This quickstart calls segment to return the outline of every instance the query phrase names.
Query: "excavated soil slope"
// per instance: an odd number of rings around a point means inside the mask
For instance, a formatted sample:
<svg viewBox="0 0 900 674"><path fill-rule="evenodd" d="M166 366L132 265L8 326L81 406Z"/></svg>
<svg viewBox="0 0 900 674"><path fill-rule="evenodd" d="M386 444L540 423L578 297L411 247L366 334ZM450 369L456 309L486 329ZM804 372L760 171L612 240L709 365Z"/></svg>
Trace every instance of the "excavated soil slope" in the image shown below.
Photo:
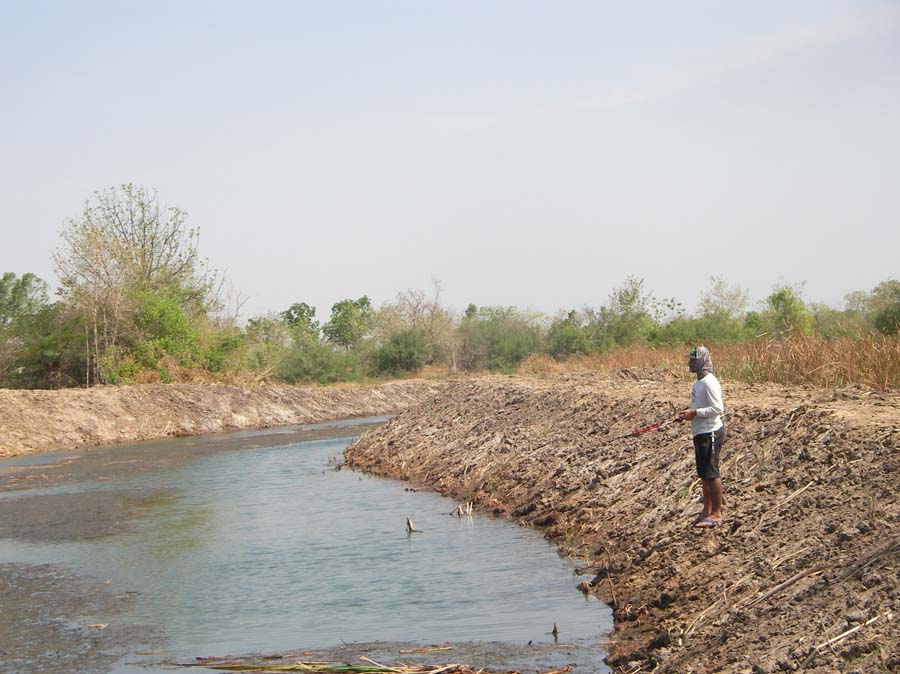
<svg viewBox="0 0 900 674"><path fill-rule="evenodd" d="M461 499L474 499L478 507L541 527L567 553L585 559L584 591L597 592L614 608L616 627L608 663L621 672L869 672L900 672L900 453L900 395L724 383L727 437L722 453L725 500L725 522L712 529L692 528L700 494L688 426L680 425L618 441L613 438L666 417L686 405L690 385L627 370L612 375L580 374L538 378L489 378L453 383L441 395L411 409L364 436L346 451L348 464L431 487Z"/></svg>
<svg viewBox="0 0 900 674"><path fill-rule="evenodd" d="M300 387L280 385L249 387L186 384L115 386L53 391L0 389L0 457L57 449L71 449L82 446L137 441L172 436L198 435L242 429L307 423L356 416L382 415L399 411L442 389L443 383L420 380L405 380L373 386Z"/></svg>

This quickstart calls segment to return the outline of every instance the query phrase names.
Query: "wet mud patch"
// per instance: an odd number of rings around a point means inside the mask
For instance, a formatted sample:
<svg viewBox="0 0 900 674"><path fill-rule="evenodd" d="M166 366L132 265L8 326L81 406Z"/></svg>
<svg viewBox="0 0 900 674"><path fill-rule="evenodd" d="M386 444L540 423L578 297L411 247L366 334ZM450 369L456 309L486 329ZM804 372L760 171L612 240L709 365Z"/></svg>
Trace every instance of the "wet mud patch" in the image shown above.
<svg viewBox="0 0 900 674"><path fill-rule="evenodd" d="M111 491L99 491L33 496L4 500L0 500L0 538L11 538L29 542L52 543L88 540L124 532L139 509L173 497L169 491L154 489L141 492L119 490Z"/></svg>
<svg viewBox="0 0 900 674"><path fill-rule="evenodd" d="M73 672L105 672L137 645L152 646L158 641L154 629L116 622L117 616L131 604L134 596L126 592L118 593L115 588L101 580L85 579L63 567L49 565L0 564L0 674L39 672L43 674L69 674Z"/></svg>

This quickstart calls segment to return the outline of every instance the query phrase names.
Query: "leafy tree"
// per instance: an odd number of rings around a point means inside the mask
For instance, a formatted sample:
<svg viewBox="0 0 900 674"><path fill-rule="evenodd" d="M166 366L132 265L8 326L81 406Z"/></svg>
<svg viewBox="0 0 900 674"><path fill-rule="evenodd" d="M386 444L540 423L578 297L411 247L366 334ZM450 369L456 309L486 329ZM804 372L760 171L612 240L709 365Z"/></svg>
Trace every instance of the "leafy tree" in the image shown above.
<svg viewBox="0 0 900 674"><path fill-rule="evenodd" d="M138 341L151 343L162 353L177 357L183 365L188 365L199 353L199 342L197 332L189 320L179 299L173 295L165 292L144 291L137 294L138 310L134 320L134 326L141 333Z"/></svg>
<svg viewBox="0 0 900 674"><path fill-rule="evenodd" d="M710 280L710 286L701 296L698 317L687 317L677 310L670 312L671 318L664 321L656 313L656 325L649 330L648 335L651 342L661 344L695 344L701 342L735 340L745 338L748 332L744 322L744 314L749 296L746 291L737 286L729 286L722 278L713 276Z"/></svg>
<svg viewBox="0 0 900 674"><path fill-rule="evenodd" d="M587 312L589 319L588 331L591 335L591 341L599 347L604 349L608 344L627 345L645 341L655 325L651 312L653 297L645 288L643 279L632 275L626 278L622 286L613 289L607 303L597 311L591 310Z"/></svg>
<svg viewBox="0 0 900 674"><path fill-rule="evenodd" d="M440 304L441 286L439 281L435 280L433 293L429 298L423 290L408 290L398 293L394 302L386 304L373 313L371 328L372 337L375 344L386 345L396 333L411 330L419 331L424 334L427 345L426 364L441 360L447 363L451 372L455 369L459 343L455 328L452 312Z"/></svg>
<svg viewBox="0 0 900 674"><path fill-rule="evenodd" d="M776 334L785 334L792 331L804 334L811 332L812 323L810 314L803 300L799 289L785 285L778 285L766 300L766 309L765 316L768 321L769 329Z"/></svg>
<svg viewBox="0 0 900 674"><path fill-rule="evenodd" d="M650 332L650 341L655 344L664 344L668 345L681 344L694 344L706 341L713 341L719 336L711 333L717 333L720 327L717 322L713 319L703 317L699 318L692 318L679 316L662 325L654 326Z"/></svg>
<svg viewBox="0 0 900 674"><path fill-rule="evenodd" d="M871 292L855 291L850 293L845 296L846 313L852 318L862 321L865 326L873 327L877 330L886 334L894 334L896 330L896 317L900 310L900 282L895 279L887 279L876 286Z"/></svg>
<svg viewBox="0 0 900 674"><path fill-rule="evenodd" d="M900 302L884 308L877 312L874 317L874 324L877 330L885 334L891 335L900 333Z"/></svg>
<svg viewBox="0 0 900 674"><path fill-rule="evenodd" d="M673 297L658 299L650 297L650 312L654 323L658 324L663 324L675 320L684 316L685 310L683 304Z"/></svg>
<svg viewBox="0 0 900 674"><path fill-rule="evenodd" d="M820 303L812 303L807 306L810 316L812 331L819 335L826 337L846 336L856 334L864 327L863 317L855 311L846 310L842 311Z"/></svg>
<svg viewBox="0 0 900 674"><path fill-rule="evenodd" d="M372 314L372 307L368 297L364 296L356 300L343 300L333 305L330 321L323 326L322 331L328 341L348 350L358 345L368 333L371 326Z"/></svg>
<svg viewBox="0 0 900 674"><path fill-rule="evenodd" d="M558 318L551 323L547 338L547 349L549 354L555 358L559 358L578 353L583 353L590 350L590 344L584 322L573 309L563 318Z"/></svg>
<svg viewBox="0 0 900 674"><path fill-rule="evenodd" d="M78 382L79 371L71 366L72 354L77 353L81 346L80 332L72 333L72 321L63 322L63 305L48 304L47 284L32 273L26 273L19 277L12 273L4 273L0 280L0 385L27 387L51 387Z"/></svg>
<svg viewBox="0 0 900 674"><path fill-rule="evenodd" d="M204 368L208 371L214 373L222 372L228 369L229 363L235 356L239 356L246 342L244 335L226 330L219 330L213 335L206 347L202 349L201 357Z"/></svg>
<svg viewBox="0 0 900 674"><path fill-rule="evenodd" d="M277 370L278 366L288 349L290 337L290 327L285 323L283 313L279 318L271 317L258 317L249 319L245 331L245 340L247 364L250 369L261 372L263 377L267 376Z"/></svg>
<svg viewBox="0 0 900 674"><path fill-rule="evenodd" d="M729 286L722 277L712 276L710 280L710 286L701 296L699 311L700 317L709 317L723 320L736 321L742 318L749 302L749 292L739 286Z"/></svg>
<svg viewBox="0 0 900 674"><path fill-rule="evenodd" d="M748 311L744 319L744 328L754 336L758 337L762 335L766 329L766 324L762 315L756 311Z"/></svg>
<svg viewBox="0 0 900 674"><path fill-rule="evenodd" d="M872 313L873 323L876 329L885 334L897 334L900 330L900 281L890 279L881 283L874 288L870 296L869 306Z"/></svg>
<svg viewBox="0 0 900 674"><path fill-rule="evenodd" d="M218 305L215 295L217 276L198 255L199 231L186 226L186 213L177 208L161 208L156 193L128 184L118 189L113 188L95 193L93 202L86 203L80 218L67 221L62 233L62 243L54 255L54 265L61 281L60 293L65 302L80 313L87 327L91 346L87 353L87 371L95 382L108 382L116 368L116 361L124 351L120 347L121 336L129 331L129 322L136 312L143 292L163 293L178 298L188 317L204 316Z"/></svg>
<svg viewBox="0 0 900 674"><path fill-rule="evenodd" d="M297 341L278 363L277 370L278 379L291 383L305 383L314 382L324 384L362 379L360 360L354 352L334 347L330 344L311 339Z"/></svg>
<svg viewBox="0 0 900 674"><path fill-rule="evenodd" d="M877 285L871 292L869 296L868 306L868 310L874 314L877 314L883 310L894 306L900 303L900 281L893 279L889 279Z"/></svg>
<svg viewBox="0 0 900 674"><path fill-rule="evenodd" d="M512 371L528 354L540 352L543 348L543 340L540 329L534 317L523 313L512 307L480 307L471 312L467 309L467 313L460 326L461 337L460 364L463 369L476 370L486 368L507 372Z"/></svg>
<svg viewBox="0 0 900 674"><path fill-rule="evenodd" d="M211 293L216 281L216 275L199 256L199 229L187 227L187 213L177 207L160 207L158 192L130 184L95 192L93 202L86 203L80 219L68 221L62 235L64 243L54 259L64 281L87 281L95 275L84 268L83 263L92 256L82 257L92 247L100 247L93 253L101 255L107 267L124 276L129 285L156 290L177 290L180 295L207 308L214 303Z"/></svg>
<svg viewBox="0 0 900 674"><path fill-rule="evenodd" d="M0 329L10 325L19 317L36 313L46 306L48 299L47 284L33 273L26 273L17 278L15 273L7 272L0 279Z"/></svg>
<svg viewBox="0 0 900 674"><path fill-rule="evenodd" d="M281 314L283 319L291 329L301 331L306 334L313 335L318 335L319 331L319 324L315 319L316 309L304 302L299 303L295 303Z"/></svg>
<svg viewBox="0 0 900 674"><path fill-rule="evenodd" d="M868 310L868 303L870 299L869 293L862 291L854 291L845 295L845 310L854 314L865 314Z"/></svg>
<svg viewBox="0 0 900 674"><path fill-rule="evenodd" d="M36 311L20 316L4 342L13 348L8 352L9 360L4 363L0 356L0 382L11 387L32 388L57 388L78 385L84 381L83 356L85 341L83 326L77 315L67 311L62 303L44 304Z"/></svg>

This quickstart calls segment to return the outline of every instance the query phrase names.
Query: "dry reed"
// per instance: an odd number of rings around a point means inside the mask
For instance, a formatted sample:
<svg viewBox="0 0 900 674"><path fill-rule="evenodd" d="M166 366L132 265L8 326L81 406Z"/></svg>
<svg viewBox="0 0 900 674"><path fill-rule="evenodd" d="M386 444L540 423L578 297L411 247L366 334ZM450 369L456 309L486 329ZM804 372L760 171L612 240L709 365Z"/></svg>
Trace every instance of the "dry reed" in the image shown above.
<svg viewBox="0 0 900 674"><path fill-rule="evenodd" d="M860 386L879 391L900 390L900 336L888 336L871 333L863 333L852 337L825 338L816 336L794 337L788 339L714 343L708 345L713 355L717 373L724 377L749 383L767 382L825 387ZM663 347L629 346L598 353L575 356L563 361L556 361L544 355L533 355L523 362L519 371L526 374L631 368L665 369L687 379L686 364L687 347L681 346Z"/></svg>

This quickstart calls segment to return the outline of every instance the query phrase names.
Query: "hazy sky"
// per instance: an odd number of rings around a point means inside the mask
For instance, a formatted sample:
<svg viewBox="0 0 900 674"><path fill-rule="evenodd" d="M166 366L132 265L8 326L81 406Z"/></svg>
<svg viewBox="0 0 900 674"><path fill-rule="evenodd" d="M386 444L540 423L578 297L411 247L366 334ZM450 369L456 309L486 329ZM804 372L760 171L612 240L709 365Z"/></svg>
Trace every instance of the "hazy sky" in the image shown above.
<svg viewBox="0 0 900 674"><path fill-rule="evenodd" d="M75 217L95 190L129 181L157 189L165 202L188 210L190 223L201 228L201 251L247 297L245 315L283 309L298 300L314 304L325 318L335 300L367 294L378 305L407 288L429 289L433 278L441 279L446 303L515 305L544 311L601 304L629 273L641 276L656 296L675 296L692 309L712 274L745 287L759 301L777 280L806 284L806 299L840 305L844 294L900 275L900 1L610 2L49 2L0 0L0 92L2 237L0 271L34 272L55 284L50 257L65 218Z"/></svg>

